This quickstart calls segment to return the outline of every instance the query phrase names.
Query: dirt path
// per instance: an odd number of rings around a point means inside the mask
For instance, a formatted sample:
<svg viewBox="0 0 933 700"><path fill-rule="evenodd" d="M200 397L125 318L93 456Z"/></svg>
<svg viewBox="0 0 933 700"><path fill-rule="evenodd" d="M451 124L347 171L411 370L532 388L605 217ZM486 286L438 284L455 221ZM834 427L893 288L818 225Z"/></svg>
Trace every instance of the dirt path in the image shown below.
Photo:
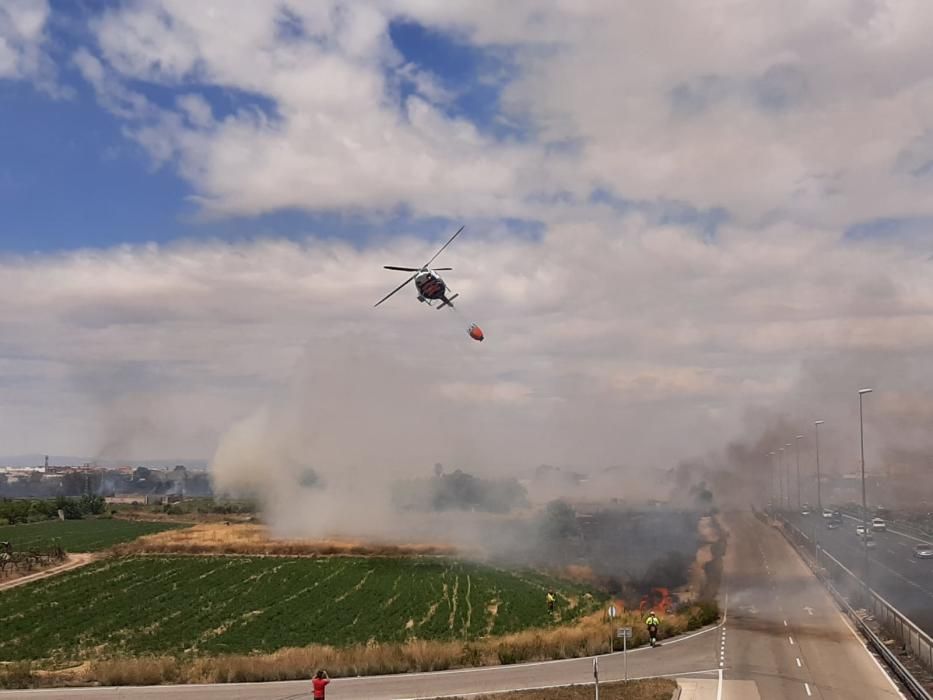
<svg viewBox="0 0 933 700"><path fill-rule="evenodd" d="M62 564L30 574L12 579L0 581L0 591L2 591L20 585L48 577L89 564L97 558L96 553L74 553L67 555L66 561Z"/></svg>

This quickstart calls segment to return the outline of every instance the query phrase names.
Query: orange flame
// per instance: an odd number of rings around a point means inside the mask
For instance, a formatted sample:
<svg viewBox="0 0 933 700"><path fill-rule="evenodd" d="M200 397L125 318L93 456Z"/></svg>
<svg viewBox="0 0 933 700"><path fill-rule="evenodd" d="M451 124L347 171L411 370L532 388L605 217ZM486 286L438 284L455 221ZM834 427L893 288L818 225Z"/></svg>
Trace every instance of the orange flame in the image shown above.
<svg viewBox="0 0 933 700"><path fill-rule="evenodd" d="M639 607L640 613L650 609L665 613L671 611L674 605L674 600L670 593L669 589L661 586L656 588L652 588L650 593L642 597Z"/></svg>

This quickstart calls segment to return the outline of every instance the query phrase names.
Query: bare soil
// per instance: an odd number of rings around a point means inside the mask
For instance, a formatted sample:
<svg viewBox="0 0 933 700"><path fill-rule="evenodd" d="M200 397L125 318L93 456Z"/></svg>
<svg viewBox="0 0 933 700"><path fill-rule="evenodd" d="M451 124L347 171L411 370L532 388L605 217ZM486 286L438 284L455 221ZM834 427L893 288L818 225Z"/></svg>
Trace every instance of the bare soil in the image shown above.
<svg viewBox="0 0 933 700"><path fill-rule="evenodd" d="M67 555L65 561L49 568L12 578L0 579L0 591L59 574L89 564L97 558L94 553L77 553Z"/></svg>

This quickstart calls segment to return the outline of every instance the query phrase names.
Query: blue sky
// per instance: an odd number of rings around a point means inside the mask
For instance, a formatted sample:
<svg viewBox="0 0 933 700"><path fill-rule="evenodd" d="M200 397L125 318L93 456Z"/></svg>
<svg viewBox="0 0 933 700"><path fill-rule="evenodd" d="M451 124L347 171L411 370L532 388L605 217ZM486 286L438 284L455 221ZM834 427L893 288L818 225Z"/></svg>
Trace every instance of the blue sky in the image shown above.
<svg viewBox="0 0 933 700"><path fill-rule="evenodd" d="M420 232L432 237L453 223L445 217L417 217L404 204L373 219L365 212L350 210L303 211L293 208L250 216L205 217L191 197L196 192L171 163L155 164L149 154L125 134L126 122L100 105L92 88L75 69L70 57L81 46L94 43L87 23L104 5L66 2L52 2L53 14L47 28L49 53L57 65L59 82L68 92L67 97L51 96L28 81L0 80L0 208L4 213L0 231L0 251L19 254L38 253L202 237L231 240L314 235L360 241L375 233L399 231ZM519 138L523 132L496 119L503 72L509 67L505 51L481 51L447 33L430 30L413 21L396 21L390 25L390 39L405 61L429 66L444 88L452 89L452 99L443 109L452 118L465 118L497 138ZM257 109L276 120L277 104L264 96L212 85L194 84L195 92L206 98L218 120L243 108ZM178 96L191 91L192 85L166 85L130 80L131 88L161 108L171 108ZM402 99L415 91L411 83L402 79L399 84ZM504 224L523 231L528 227L519 220Z"/></svg>
<svg viewBox="0 0 933 700"><path fill-rule="evenodd" d="M186 213L194 211L186 202L187 187L168 169L154 169L145 153L124 138L117 119L99 107L87 88L74 81L75 97L59 101L33 89L28 83L0 82L0 101L4 105L0 117L0 150L5 154L0 168L0 206L5 214L0 237L4 251L29 252L165 240L191 232L194 227L184 221Z"/></svg>

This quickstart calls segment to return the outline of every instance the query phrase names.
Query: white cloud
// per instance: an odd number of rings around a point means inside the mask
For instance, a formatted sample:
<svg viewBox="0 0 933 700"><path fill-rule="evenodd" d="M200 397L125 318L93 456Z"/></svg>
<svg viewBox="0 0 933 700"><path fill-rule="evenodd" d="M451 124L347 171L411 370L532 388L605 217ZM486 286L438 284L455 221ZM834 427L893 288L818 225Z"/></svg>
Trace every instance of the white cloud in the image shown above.
<svg viewBox="0 0 933 700"><path fill-rule="evenodd" d="M222 215L249 215L281 209L387 211L406 203L418 214L449 216L518 216L554 220L563 208L540 203L568 191L584 203L595 188L631 201L681 201L700 209L723 208L738 221L755 224L782 219L838 228L875 217L932 216L927 142L933 121L933 49L927 39L933 27L933 8L921 0L892 3L839 0L823 3L695 3L676 0L648 3L513 2L505 8L473 3L426 3L416 0L371 3L229 2L221 15L208 4L152 0L110 10L94 20L99 58L120 77L183 87L192 94L204 83L258 97L264 116L246 107L213 123L156 116L130 130L158 161L174 160L207 209ZM508 51L516 73L507 77L499 123L530 123L534 139L521 145L482 134L467 117L452 117L443 110L459 87L443 85L430 68L404 60L388 36L391 19L410 19L488 53ZM402 100L398 85L414 84L417 95ZM572 142L575 149L549 149L553 142Z"/></svg>
<svg viewBox="0 0 933 700"><path fill-rule="evenodd" d="M230 425L229 449L264 450L269 442L299 469L305 456L346 469L364 462L400 471L438 460L466 467L543 462L600 465L623 463L661 465L718 444L740 425L747 405L783 405L804 421L817 406L843 420L846 383L874 382L915 406L929 385L933 295L923 216L933 216L929 171L933 173L933 6L919 0L800 2L511 2L504 4L402 0L369 3L231 2L222 5L150 0L113 6L91 20L94 42L73 52L74 66L155 162L176 168L209 214L244 216L291 209L381 214L405 205L418 216L532 219L542 224L542 240L519 240L495 224L480 233L472 225L447 257L463 311L427 311L405 295L374 311L369 306L397 281L380 265L427 259L434 247L412 236L354 246L323 240L226 245L210 242L86 252L0 263L0 380L4 385L0 439L20 451L42 450L45 427L62 441L60 451L124 450L144 457L161 451L209 453ZM450 85L428 58L417 64L393 46L388 29L397 17L419 22L487 56L506 56L504 75L476 75L468 85ZM474 116L449 110L462 91L486 80L505 87L499 111L486 118L530 126L520 140L493 136ZM919 217L909 240L849 241L841 233L846 226L879 217ZM41 51L43 22L3 24L5 67ZM713 237L672 221L717 208L727 214ZM472 320L484 327L488 341L474 344L463 331ZM156 83L171 100L146 99L139 85Z"/></svg>
<svg viewBox="0 0 933 700"><path fill-rule="evenodd" d="M0 7L0 79L24 79L33 81L40 89L55 97L62 97L70 95L70 91L57 84L54 66L46 53L47 36L45 30L50 14L50 8L47 0L9 0Z"/></svg>
<svg viewBox="0 0 933 700"><path fill-rule="evenodd" d="M427 258L437 244L406 237L358 249L335 241L267 241L238 245L207 242L80 252L45 258L9 259L0 264L0 346L3 420L0 441L15 453L42 450L130 455L209 454L232 422L264 410L286 431L291 451L318 464L376 465L397 474L436 461L476 468L546 462L598 467L623 462L665 466L704 447L713 447L734 432L749 405L781 406L804 366L829 361L849 367L849 382L878 380L877 388L919 398L932 379L925 360L933 348L933 291L929 260L895 243L855 244L834 235L785 225L755 232L731 226L717 243L702 243L686 229L654 226L637 214L624 219L551 226L539 242L468 230L443 257L455 270L446 277L461 294L456 312L427 310L405 291L377 310L371 305L399 280L380 265ZM488 340L478 344L465 334L472 320L483 326ZM814 402L833 402L836 388L820 397L817 382L808 383ZM46 433L58 446L43 444Z"/></svg>

